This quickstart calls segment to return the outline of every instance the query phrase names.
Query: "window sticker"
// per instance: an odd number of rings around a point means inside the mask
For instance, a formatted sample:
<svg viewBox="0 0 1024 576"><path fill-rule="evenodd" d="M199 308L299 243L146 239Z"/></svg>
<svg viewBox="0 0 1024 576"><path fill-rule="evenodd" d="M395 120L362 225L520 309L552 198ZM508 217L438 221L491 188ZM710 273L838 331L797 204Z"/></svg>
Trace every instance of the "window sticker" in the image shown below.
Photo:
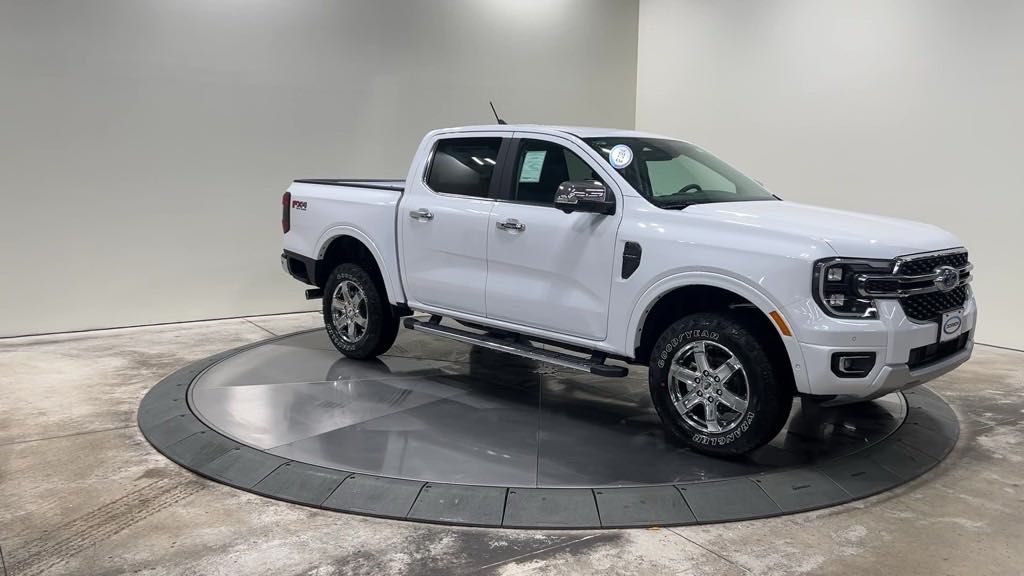
<svg viewBox="0 0 1024 576"><path fill-rule="evenodd" d="M628 166L632 161L633 157L633 153L630 147L624 144L619 144L612 148L609 154L609 161L614 169L622 169Z"/></svg>
<svg viewBox="0 0 1024 576"><path fill-rule="evenodd" d="M519 183L539 183L540 177L546 155L546 151L542 150L540 151L526 151L520 174Z"/></svg>

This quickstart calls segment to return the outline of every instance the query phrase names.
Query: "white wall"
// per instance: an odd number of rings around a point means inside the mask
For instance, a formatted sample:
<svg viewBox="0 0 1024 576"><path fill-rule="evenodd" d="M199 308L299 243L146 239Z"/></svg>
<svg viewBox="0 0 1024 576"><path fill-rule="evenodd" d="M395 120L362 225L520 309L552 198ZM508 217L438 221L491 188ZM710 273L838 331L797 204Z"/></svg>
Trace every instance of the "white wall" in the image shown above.
<svg viewBox="0 0 1024 576"><path fill-rule="evenodd" d="M755 2L732 0L640 0L636 127L696 141L727 159L787 199L928 221L954 232L966 243L976 267L975 289L980 301L979 341L1024 349L1024 307L1021 302L1024 262L1024 3L1013 0L970 2L951 0L788 0Z"/></svg>
<svg viewBox="0 0 1024 576"><path fill-rule="evenodd" d="M301 299L302 288L280 270L280 195L294 177L404 177L409 159L423 133L436 127L493 121L486 101L492 98L507 120L632 126L634 119L637 7L636 0L444 0L420 1L202 0L114 0L94 1L0 2L0 254L0 336L289 311L315 307Z"/></svg>

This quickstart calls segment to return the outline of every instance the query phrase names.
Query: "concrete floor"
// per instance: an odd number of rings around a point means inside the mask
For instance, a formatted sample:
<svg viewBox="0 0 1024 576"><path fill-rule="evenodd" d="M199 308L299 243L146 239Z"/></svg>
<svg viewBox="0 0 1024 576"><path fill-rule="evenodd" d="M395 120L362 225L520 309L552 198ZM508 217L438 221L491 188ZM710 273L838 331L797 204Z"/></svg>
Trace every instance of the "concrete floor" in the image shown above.
<svg viewBox="0 0 1024 576"><path fill-rule="evenodd" d="M144 393L163 376L191 361L249 342L318 325L318 314L302 314L4 340L0 344L0 568L12 576L43 574L542 574L1021 574L1024 558L1024 353L981 346L970 363L932 385L958 411L962 430L959 445L945 462L919 480L877 497L818 512L733 524L669 529L535 532L443 527L329 513L255 496L199 478L165 459L148 445L135 425L136 408Z"/></svg>

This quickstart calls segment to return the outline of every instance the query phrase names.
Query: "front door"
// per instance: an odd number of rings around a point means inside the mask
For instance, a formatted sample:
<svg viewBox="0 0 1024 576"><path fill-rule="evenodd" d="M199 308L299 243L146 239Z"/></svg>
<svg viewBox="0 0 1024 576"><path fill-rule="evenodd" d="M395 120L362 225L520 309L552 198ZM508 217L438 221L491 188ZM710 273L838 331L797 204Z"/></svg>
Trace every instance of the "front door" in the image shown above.
<svg viewBox="0 0 1024 576"><path fill-rule="evenodd" d="M492 182L503 138L496 134L467 137L463 134L458 137L442 137L437 142L423 178L410 178L398 215L399 224L402 228L402 250L403 282L411 304L484 316L485 312L485 285L487 273L487 248L489 216L494 204L491 196Z"/></svg>
<svg viewBox="0 0 1024 576"><path fill-rule="evenodd" d="M509 155L506 199L495 204L490 214L486 306L489 318L597 341L605 340L617 233L622 211L620 194L616 214L565 213L553 206L556 189L563 181L597 179L609 184L606 172L572 141L552 136L517 133L517 144Z"/></svg>

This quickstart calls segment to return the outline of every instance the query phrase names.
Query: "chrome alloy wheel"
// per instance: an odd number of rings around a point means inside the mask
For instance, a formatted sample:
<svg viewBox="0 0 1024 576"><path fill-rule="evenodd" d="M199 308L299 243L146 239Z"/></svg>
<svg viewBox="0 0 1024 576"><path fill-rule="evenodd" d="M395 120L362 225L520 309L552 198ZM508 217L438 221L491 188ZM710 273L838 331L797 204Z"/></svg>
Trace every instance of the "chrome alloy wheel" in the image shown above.
<svg viewBox="0 0 1024 576"><path fill-rule="evenodd" d="M747 411L749 398L749 386L743 366L737 357L726 347L713 341L699 340L687 344L673 356L668 377L670 398L681 417L690 425L703 432L717 434L728 432L741 423Z"/></svg>
<svg viewBox="0 0 1024 576"><path fill-rule="evenodd" d="M355 282L344 280L338 284L334 291L331 304L332 312L332 318L334 326L343 340L348 343L356 343L365 335L368 324L368 315L366 299L364 292Z"/></svg>

